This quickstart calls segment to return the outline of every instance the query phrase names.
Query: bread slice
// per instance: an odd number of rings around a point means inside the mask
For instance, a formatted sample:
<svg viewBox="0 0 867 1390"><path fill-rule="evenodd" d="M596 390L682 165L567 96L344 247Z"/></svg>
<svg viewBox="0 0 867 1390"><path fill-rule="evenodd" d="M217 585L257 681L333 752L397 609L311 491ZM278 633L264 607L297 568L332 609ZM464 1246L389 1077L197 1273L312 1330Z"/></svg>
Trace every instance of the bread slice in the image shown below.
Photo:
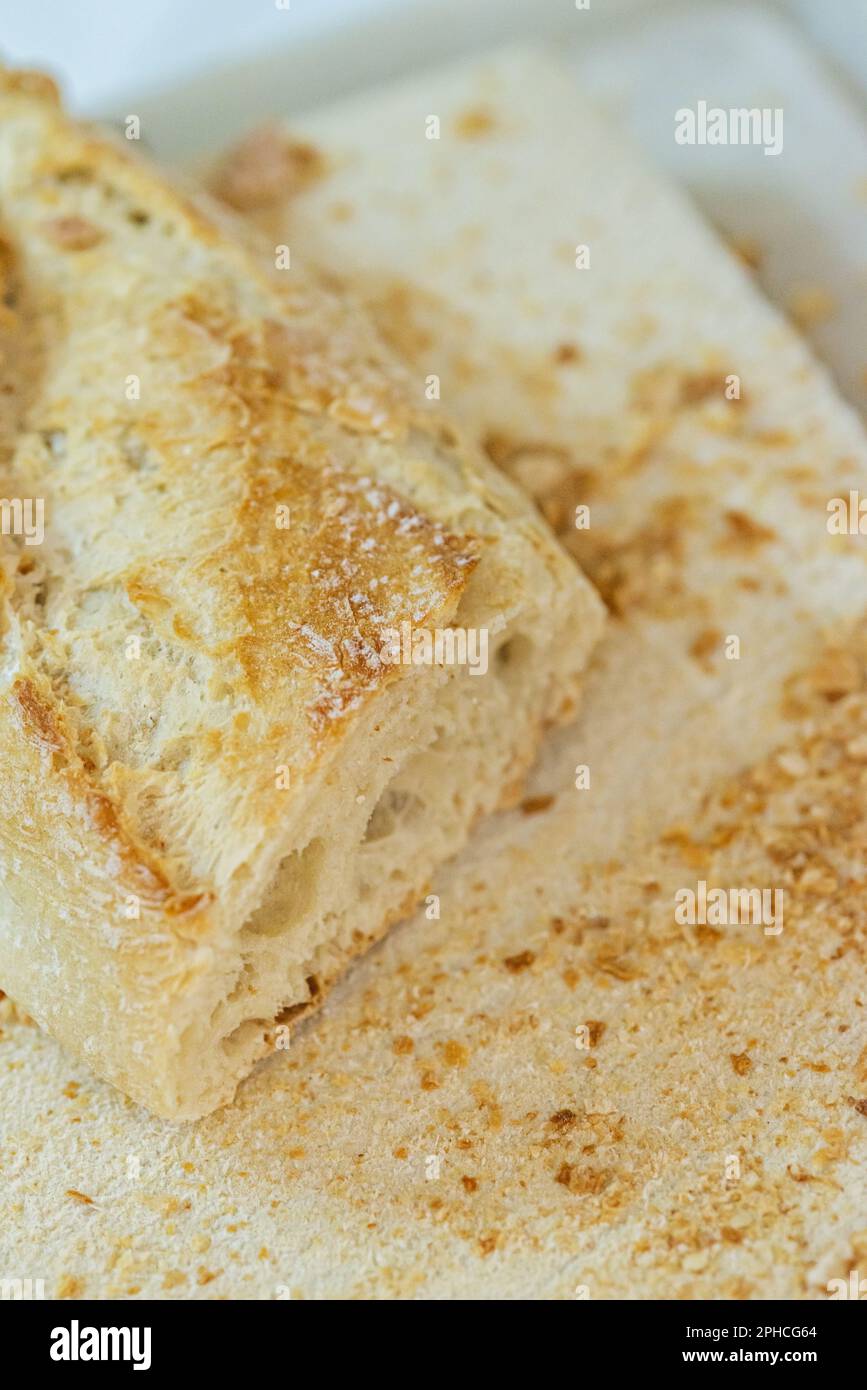
<svg viewBox="0 0 867 1390"><path fill-rule="evenodd" d="M334 165L285 209L293 253L345 246L340 272L385 285L391 247L404 322L418 324L413 361L442 375L444 399L467 421L538 445L538 488L559 458L566 481L589 459L597 481L583 542L598 544L597 573L619 599L589 668L578 722L547 737L530 786L537 802L501 816L440 874L441 921L418 915L357 965L325 1014L243 1087L237 1103L192 1126L166 1127L99 1084L0 1004L3 1117L0 1267L45 1278L48 1294L171 1299L255 1298L748 1299L828 1297L827 1280L867 1266L862 1175L867 1171L867 1010L864 1006L867 696L856 694L863 638L814 666L823 631L848 614L863 635L866 539L827 534L826 499L867 483L867 440L822 370L677 193L631 157L554 61L516 53L413 79L412 88L359 94L340 118L324 111L299 128ZM703 878L712 884L785 888L785 930L677 925L673 893ZM439 113L444 133L482 104L509 129L427 145L414 123L401 141L400 113ZM736 417L714 392L697 401L706 347L716 344L744 381ZM669 389L652 449L648 365L680 362L683 398ZM712 629L742 637L739 662L706 637ZM371 175L347 199L353 146ZM584 354L550 372L553 347L569 341ZM687 524L656 506L676 495L688 500ZM574 269L575 242L591 240L591 272ZM458 359L484 360L491 378L457 369ZM574 788L577 763L590 763L591 786ZM71 1186L94 1202L86 1208L63 1193ZM132 1163L141 1179L117 1181Z"/></svg>
<svg viewBox="0 0 867 1390"><path fill-rule="evenodd" d="M28 73L0 74L1 323L0 328L0 448L6 501L44 502L45 537L3 536L0 985L43 1025L133 1098L165 1117L196 1117L225 1102L276 1031L319 997L339 970L427 891L433 870L462 844L474 819L514 796L545 724L573 711L581 668L600 629L602 604L516 490L465 446L381 347L365 321L296 267L271 276L216 217L100 136L67 120L47 79ZM447 643L467 632L466 662ZM447 645L426 652L438 631Z"/></svg>
<svg viewBox="0 0 867 1390"><path fill-rule="evenodd" d="M712 781L759 757L784 736L779 721L786 680L861 615L867 553L862 537L829 534L826 503L864 484L864 433L800 338L767 303L682 194L662 183L603 116L582 100L569 69L540 51L517 47L427 72L255 132L217 163L212 186L277 242L289 244L365 302L382 332L419 374L437 374L444 404L504 472L525 489L604 596L614 618L593 668L583 708L581 761L591 768L592 795L577 798L573 835L585 853L628 855L658 831L661 817L690 816ZM551 777L571 787L576 750L562 751Z"/></svg>

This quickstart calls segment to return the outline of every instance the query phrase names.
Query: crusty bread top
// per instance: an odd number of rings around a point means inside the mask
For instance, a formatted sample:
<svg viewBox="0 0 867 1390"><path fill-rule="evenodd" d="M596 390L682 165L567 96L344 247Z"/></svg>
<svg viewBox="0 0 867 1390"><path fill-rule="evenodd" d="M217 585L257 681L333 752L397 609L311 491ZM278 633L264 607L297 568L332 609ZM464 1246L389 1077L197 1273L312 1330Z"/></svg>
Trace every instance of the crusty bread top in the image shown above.
<svg viewBox="0 0 867 1390"><path fill-rule="evenodd" d="M46 498L46 540L40 548L4 541L7 700L4 712L42 752L46 807L69 800L106 842L108 859L125 887L182 912L201 907L250 857L287 805L274 773L285 765L296 786L361 702L402 669L380 661L384 626L448 622L485 543L521 505L494 477L487 482L458 450L441 421L409 406L407 386L362 322L323 288L293 269L275 286L265 266L221 226L220 215L173 190L124 149L65 118L49 80L30 74L0 74L0 270L3 285L0 443L4 495ZM279 507L289 508L288 530L277 524Z"/></svg>

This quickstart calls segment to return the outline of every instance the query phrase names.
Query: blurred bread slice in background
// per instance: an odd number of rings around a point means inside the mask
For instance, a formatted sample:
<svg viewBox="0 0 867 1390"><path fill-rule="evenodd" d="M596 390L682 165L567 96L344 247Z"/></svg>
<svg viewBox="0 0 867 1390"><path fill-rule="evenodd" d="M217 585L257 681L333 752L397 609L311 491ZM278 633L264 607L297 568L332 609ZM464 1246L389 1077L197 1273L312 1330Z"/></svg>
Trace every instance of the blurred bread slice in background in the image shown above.
<svg viewBox="0 0 867 1390"><path fill-rule="evenodd" d="M456 414L493 461L526 490L598 587L615 619L598 662L611 672L585 726L598 753L629 734L635 767L617 774L617 820L652 829L662 809L700 795L709 776L742 764L780 738L780 696L785 679L862 610L867 549L863 539L828 534L826 502L864 481L864 431L793 329L765 300L685 198L661 182L602 116L581 100L567 71L541 53L513 48L312 112L306 120L256 131L217 166L211 184L236 208L361 297L384 333L419 373L439 376L443 408ZM656 756L660 735L672 747L662 760Z"/></svg>

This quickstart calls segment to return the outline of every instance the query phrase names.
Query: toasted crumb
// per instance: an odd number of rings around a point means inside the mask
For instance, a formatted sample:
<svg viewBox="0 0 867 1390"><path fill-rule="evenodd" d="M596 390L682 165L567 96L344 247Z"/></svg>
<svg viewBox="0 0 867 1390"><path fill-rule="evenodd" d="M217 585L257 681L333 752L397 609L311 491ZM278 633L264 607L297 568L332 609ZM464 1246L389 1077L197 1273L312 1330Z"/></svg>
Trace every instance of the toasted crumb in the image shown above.
<svg viewBox="0 0 867 1390"><path fill-rule="evenodd" d="M710 665L710 658L712 654L719 651L722 635L717 628L708 628L700 632L690 645L690 655L700 664L706 667Z"/></svg>
<svg viewBox="0 0 867 1390"><path fill-rule="evenodd" d="M526 950L513 956L505 958L503 962L507 969L513 973L517 973L530 967L533 963L536 957L534 952Z"/></svg>
<svg viewBox="0 0 867 1390"><path fill-rule="evenodd" d="M56 1297L59 1299L72 1299L80 1297L83 1294L85 1286L83 1279L72 1275L68 1274L61 1276L57 1286Z"/></svg>
<svg viewBox="0 0 867 1390"><path fill-rule="evenodd" d="M599 970L621 981L627 982L640 978L642 972L636 968L626 959L608 950L597 953L594 962Z"/></svg>
<svg viewBox="0 0 867 1390"><path fill-rule="evenodd" d="M66 1195L79 1202L86 1205L93 1205L93 1199L85 1194L75 1189L66 1189Z"/></svg>
<svg viewBox="0 0 867 1390"><path fill-rule="evenodd" d="M810 679L813 688L829 702L835 702L858 689L860 682L860 674L857 662L849 652L839 648L829 648L811 672Z"/></svg>
<svg viewBox="0 0 867 1390"><path fill-rule="evenodd" d="M774 530L758 522L739 509L730 509L725 512L725 520L728 527L731 541L742 544L745 548L752 548L777 538Z"/></svg>
<svg viewBox="0 0 867 1390"><path fill-rule="evenodd" d="M326 170L326 161L320 152L309 143L294 140L277 126L269 125L255 130L231 152L218 171L213 181L213 192L230 206L241 212L249 212L278 204L323 176Z"/></svg>
<svg viewBox="0 0 867 1390"><path fill-rule="evenodd" d="M559 365L572 365L580 362L584 356L579 346L573 343L565 342L560 344L554 349L553 356L555 362Z"/></svg>
<svg viewBox="0 0 867 1390"><path fill-rule="evenodd" d="M520 808L523 814L528 816L540 813L548 809L554 804L555 798L553 795L543 795L524 799L521 803Z"/></svg>
<svg viewBox="0 0 867 1390"><path fill-rule="evenodd" d="M449 1040L444 1045L442 1049L443 1060L447 1065L455 1067L465 1067L469 1061L470 1053L466 1046L454 1040Z"/></svg>
<svg viewBox="0 0 867 1390"><path fill-rule="evenodd" d="M828 291L819 286L801 286L790 296L789 307L791 316L801 328L807 329L825 321L832 316L836 308L836 302Z"/></svg>
<svg viewBox="0 0 867 1390"><path fill-rule="evenodd" d="M460 138L469 139L475 139L486 135L496 128L497 123L495 117L491 111L482 107L476 107L467 109L456 118L454 125L455 132Z"/></svg>
<svg viewBox="0 0 867 1390"><path fill-rule="evenodd" d="M740 1244L743 1239L743 1233L730 1226L723 1226L720 1231L720 1235L725 1242L729 1244Z"/></svg>
<svg viewBox="0 0 867 1390"><path fill-rule="evenodd" d="M577 1164L563 1163L555 1175L555 1181L564 1186L571 1192L582 1195L596 1195L604 1190L610 1180L610 1175L607 1171L588 1167L581 1167Z"/></svg>
<svg viewBox="0 0 867 1390"><path fill-rule="evenodd" d="M740 1076L746 1075L752 1068L753 1063L747 1052L737 1054L730 1054L730 1059L735 1072Z"/></svg>

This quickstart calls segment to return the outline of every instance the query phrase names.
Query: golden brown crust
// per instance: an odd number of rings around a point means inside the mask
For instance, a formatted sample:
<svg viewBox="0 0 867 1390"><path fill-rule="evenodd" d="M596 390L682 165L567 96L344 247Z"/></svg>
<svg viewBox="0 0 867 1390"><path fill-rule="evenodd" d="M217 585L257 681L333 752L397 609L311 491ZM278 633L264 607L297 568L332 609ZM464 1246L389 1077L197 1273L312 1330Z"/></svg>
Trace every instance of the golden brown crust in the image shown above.
<svg viewBox="0 0 867 1390"><path fill-rule="evenodd" d="M282 757L298 774L361 701L403 672L380 662L383 627L435 620L454 606L477 562L478 546L420 512L376 473L376 441L406 437L412 420L396 388L330 302L309 285L291 303L200 212L97 136L69 124L34 77L6 73L0 89L5 136L15 173L3 191L5 280L16 278L33 288L12 329L26 348L38 335L50 345L36 394L3 451L11 456L9 484L45 497L61 545L76 545L65 526L72 510L55 486L55 461L35 438L45 419L65 436L67 469L98 447L101 465L81 480L94 493L129 492L105 524L139 530L130 546L107 539L100 573L81 565L78 584L107 586L136 611L145 628L208 660L224 687L224 697L248 711L250 747L281 741ZM77 694L77 648L73 642L65 654L62 689L42 681L38 707L29 685L29 721L72 747L88 743L99 719ZM164 891L187 847L153 841L148 825L135 825L135 807L117 806L103 793L94 822L114 844L122 820L125 836L145 842ZM243 736L228 742L207 729L193 735L206 754L227 757L226 783L244 752ZM136 230L146 250L163 255L162 275L143 284L134 263ZM115 321L125 334L97 361L89 349ZM368 473L356 469L356 440L362 431L371 443ZM125 404L122 384L130 374L140 378L142 397ZM212 498L217 512L200 528L189 514ZM89 229L88 235L39 236L46 227ZM145 486L128 491L131 468ZM288 526L277 525L277 508L287 512ZM46 626L61 624L46 608ZM98 789L101 767L88 774Z"/></svg>

